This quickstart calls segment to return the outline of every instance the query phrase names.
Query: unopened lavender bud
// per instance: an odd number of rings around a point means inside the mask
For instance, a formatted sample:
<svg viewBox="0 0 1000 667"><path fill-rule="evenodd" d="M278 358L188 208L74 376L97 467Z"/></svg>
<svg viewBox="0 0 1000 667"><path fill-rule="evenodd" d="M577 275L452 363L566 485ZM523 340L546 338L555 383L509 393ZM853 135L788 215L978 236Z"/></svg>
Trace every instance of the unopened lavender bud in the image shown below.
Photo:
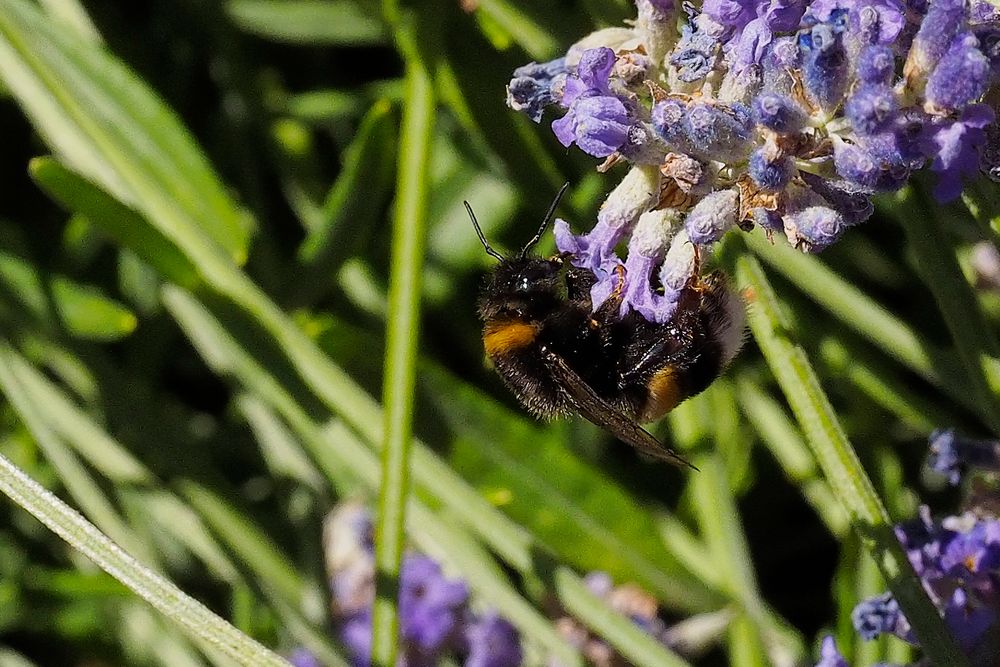
<svg viewBox="0 0 1000 667"><path fill-rule="evenodd" d="M749 108L739 103L728 105L697 102L689 105L684 120L684 128L690 147L691 154L702 159L723 161L724 162L738 160L746 156L749 151L753 125Z"/></svg>
<svg viewBox="0 0 1000 667"><path fill-rule="evenodd" d="M883 45L874 45L863 48L859 54L857 62L857 79L864 84L890 84L895 74L895 55L891 47Z"/></svg>
<svg viewBox="0 0 1000 667"><path fill-rule="evenodd" d="M766 145L755 150L750 157L748 167L748 173L756 184L763 190L771 192L777 192L783 189L791 179L795 171L792 159L774 150L772 146Z"/></svg>
<svg viewBox="0 0 1000 667"><path fill-rule="evenodd" d="M750 220L755 224L768 231L783 231L783 222L780 215L775 211L760 207L750 210Z"/></svg>
<svg viewBox="0 0 1000 667"><path fill-rule="evenodd" d="M652 113L652 124L660 138L670 146L681 149L680 152L686 152L687 140L683 125L683 120L687 110L687 105L680 100L672 97L655 104Z"/></svg>
<svg viewBox="0 0 1000 667"><path fill-rule="evenodd" d="M666 295L677 294L688 285L692 277L697 273L697 260L694 247L685 230L680 230L672 241L663 263L659 277Z"/></svg>
<svg viewBox="0 0 1000 667"><path fill-rule="evenodd" d="M931 109L937 112L952 112L959 111L980 99L986 92L992 74L990 62L979 49L979 41L972 33L966 32L955 37L947 52L931 73L925 91L925 97Z"/></svg>
<svg viewBox="0 0 1000 667"><path fill-rule="evenodd" d="M860 187L845 180L831 180L812 174L801 172L800 177L809 185L810 189L822 197L831 207L839 212L843 218L846 225L851 226L859 224L870 218L874 211L874 206L871 200L870 191L866 188Z"/></svg>
<svg viewBox="0 0 1000 667"><path fill-rule="evenodd" d="M825 23L814 26L811 32L800 41L807 50L802 69L804 82L807 94L814 103L829 114L840 104L848 84L848 60L841 34L836 26Z"/></svg>
<svg viewBox="0 0 1000 667"><path fill-rule="evenodd" d="M784 217L785 232L789 242L810 252L818 252L826 248L838 239L847 227L841 215L836 211L825 206L812 206L796 212L789 214Z"/></svg>
<svg viewBox="0 0 1000 667"><path fill-rule="evenodd" d="M639 218L633 230L629 244L629 254L637 252L647 257L656 258L662 257L666 252L672 238L682 227L682 215L678 210L668 208L645 212Z"/></svg>
<svg viewBox="0 0 1000 667"><path fill-rule="evenodd" d="M884 84L868 84L860 87L851 95L845 106L845 115L851 122L853 128L859 135L872 135L886 130L894 119L899 106L895 94L891 88Z"/></svg>
<svg viewBox="0 0 1000 667"><path fill-rule="evenodd" d="M966 20L966 0L930 0L927 12L912 43L904 69L904 74L911 88L920 89L927 76L944 56L955 36L964 28Z"/></svg>
<svg viewBox="0 0 1000 667"><path fill-rule="evenodd" d="M724 233L736 225L739 206L739 196L735 188L712 192L701 200L689 213L685 221L685 228L691 242L698 245L703 245L713 243L719 240Z"/></svg>
<svg viewBox="0 0 1000 667"><path fill-rule="evenodd" d="M862 638L866 640L872 640L883 634L892 634L905 639L912 639L912 633L909 623L903 615L898 603L890 592L864 600L855 607L851 614L853 625Z"/></svg>
<svg viewBox="0 0 1000 667"><path fill-rule="evenodd" d="M754 99L752 107L753 119L759 125L782 135L794 134L800 131L806 120L805 113L799 105L786 96L774 93L762 93Z"/></svg>

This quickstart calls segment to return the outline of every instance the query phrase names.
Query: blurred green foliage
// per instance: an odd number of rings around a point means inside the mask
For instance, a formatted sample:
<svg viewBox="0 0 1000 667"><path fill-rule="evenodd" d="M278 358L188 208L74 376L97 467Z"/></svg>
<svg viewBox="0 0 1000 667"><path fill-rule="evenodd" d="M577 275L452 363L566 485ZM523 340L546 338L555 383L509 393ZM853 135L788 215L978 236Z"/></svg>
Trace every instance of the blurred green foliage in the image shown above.
<svg viewBox="0 0 1000 667"><path fill-rule="evenodd" d="M649 463L585 422L537 423L524 413L484 364L474 303L481 275L490 267L461 205L470 200L487 235L500 248L520 246L563 181L574 184L560 215L585 229L620 173L597 174L591 159L560 147L549 130L505 109L504 86L516 65L556 55L593 28L618 24L633 12L627 0L428 0L405 5L410 47L383 17L394 6L361 0L254 0L103 3L72 0L0 0L0 317L4 340L0 353L0 453L80 510L105 533L250 636L282 653L304 644L334 665L342 653L330 632L319 525L338 499L377 495L385 330L398 309L389 299L393 206L405 178L425 191L426 248L420 268L422 309L402 333L420 331L416 356L405 361L416 372L408 540L469 580L475 596L518 624L534 665L550 654L576 665L581 659L547 619L556 601L639 665L793 664L810 659L820 630L834 631L842 648L868 662L902 656L897 643L857 644L846 618L856 600L885 586L834 498L841 480L825 478L792 411L786 381L750 341L726 376L656 427L657 435L686 451L702 470L692 474ZM881 214L819 258L799 254L754 232L737 257L761 260L779 301L770 322L815 372L840 423L822 431L831 442L849 436L893 520L913 514L915 494L948 507L954 497L928 493L918 482L927 430L946 424L977 436L997 427L997 296L974 288L964 263L971 244L997 229L988 184L969 194L970 209L930 210L918 194L884 204ZM0 504L0 664L231 665L225 657L160 616L11 503ZM597 568L650 590L671 622L694 616L723 619L685 659L657 645L586 592L579 576ZM425 69L436 101L427 168L407 173L405 106L413 103L402 76L415 57Z"/></svg>

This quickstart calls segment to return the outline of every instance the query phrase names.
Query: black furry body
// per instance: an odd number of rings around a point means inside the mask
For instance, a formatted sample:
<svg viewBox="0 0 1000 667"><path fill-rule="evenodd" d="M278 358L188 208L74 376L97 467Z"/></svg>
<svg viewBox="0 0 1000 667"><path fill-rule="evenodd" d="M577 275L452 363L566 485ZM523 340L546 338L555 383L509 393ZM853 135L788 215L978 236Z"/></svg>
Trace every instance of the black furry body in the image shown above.
<svg viewBox="0 0 1000 667"><path fill-rule="evenodd" d="M619 318L620 297L614 294L594 313L589 292L596 280L588 270L570 266L562 257L505 259L501 261L485 285L479 301L486 351L500 376L526 408L544 419L577 412L641 449L646 449L622 434L623 428L645 441L648 436L634 422L654 420L686 398L701 392L718 376L734 352L719 338L736 326L742 333L742 320L734 321L732 299L721 274L713 274L685 289L674 317L668 324L653 324L634 312Z"/></svg>

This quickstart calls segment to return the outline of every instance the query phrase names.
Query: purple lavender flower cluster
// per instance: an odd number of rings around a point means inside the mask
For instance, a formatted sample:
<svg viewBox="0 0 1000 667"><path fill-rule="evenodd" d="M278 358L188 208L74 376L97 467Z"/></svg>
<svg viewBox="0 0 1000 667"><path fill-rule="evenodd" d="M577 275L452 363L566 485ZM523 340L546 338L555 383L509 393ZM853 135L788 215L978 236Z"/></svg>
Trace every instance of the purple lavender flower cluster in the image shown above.
<svg viewBox="0 0 1000 667"><path fill-rule="evenodd" d="M658 614L659 609L656 597L634 584L615 585L607 573L596 571L587 575L585 582L592 593L606 601L611 608L630 619L645 632L666 645L674 644L676 640ZM578 649L589 665L596 667L621 667L628 662L606 642L593 634L580 622L568 615L559 617L556 621L556 630L573 646ZM550 661L547 667L562 667L562 662Z"/></svg>
<svg viewBox="0 0 1000 667"><path fill-rule="evenodd" d="M564 221L556 221L557 246L599 277L592 295L595 309L615 289L624 290L623 313L631 309L658 323L671 319L679 291L697 271L699 249L718 241L727 230L759 225L772 233L781 231L794 246L806 251L821 251L871 215L873 194L899 190L916 170L927 167L938 176L934 195L942 202L958 197L964 180L989 163L988 137L1000 136L989 99L1000 72L1000 11L987 0L704 0L699 10L670 0L636 0L638 16L632 28L606 28L584 38L559 59L517 69L508 87L507 104L540 122L546 107L562 114L551 125L559 142L606 160L599 170L627 161L633 168L601 209L596 226L587 235L573 235ZM628 258L623 264L614 249L628 237Z"/></svg>
<svg viewBox="0 0 1000 667"><path fill-rule="evenodd" d="M927 506L922 507L918 519L896 526L896 533L925 588L942 613L945 622L974 665L994 665L1000 651L1000 521L997 517L1000 506L1000 489L996 475L1000 470L1000 442L958 437L953 430L938 430L931 435L928 467L945 476L954 485L960 481L961 471L975 469L989 473L973 489L961 514L934 521ZM893 635L911 643L916 643L910 626L890 592L860 602L852 612L853 627L863 639L870 640L884 634ZM831 636L823 641L818 667L849 667Z"/></svg>
<svg viewBox="0 0 1000 667"><path fill-rule="evenodd" d="M399 608L403 654L398 664L405 667L432 667L445 658L462 658L464 667L517 667L523 663L519 633L509 622L492 612L478 613L473 610L467 585L464 581L447 577L433 559L415 552L405 554L400 577ZM325 523L324 549L332 596L332 610L339 639L349 652L352 664L361 667L369 665L372 641L372 608L375 591L373 529L370 512L360 503L346 503L332 512ZM311 667L318 664L311 654L301 650L292 655L293 663L300 667Z"/></svg>

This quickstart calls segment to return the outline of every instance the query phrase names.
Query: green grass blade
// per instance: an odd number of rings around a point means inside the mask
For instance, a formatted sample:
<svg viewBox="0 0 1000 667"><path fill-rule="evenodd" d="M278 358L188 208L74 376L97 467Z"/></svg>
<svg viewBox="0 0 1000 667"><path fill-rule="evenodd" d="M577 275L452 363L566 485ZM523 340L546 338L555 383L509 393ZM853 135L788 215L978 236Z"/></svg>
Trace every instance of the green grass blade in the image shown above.
<svg viewBox="0 0 1000 667"><path fill-rule="evenodd" d="M797 485L804 497L833 535L839 537L845 534L849 527L847 516L838 502L826 481L819 478L814 457L803 440L799 430L786 415L784 409L759 386L742 378L738 384L741 409L761 440L781 466L790 481Z"/></svg>
<svg viewBox="0 0 1000 667"><path fill-rule="evenodd" d="M98 288L88 285L83 285L58 275L45 275L29 262L11 253L0 249L0 288L18 301L23 308L54 331L63 330L73 337L91 341L110 342L120 340L133 332L137 325L137 319L133 312L118 302L108 297Z"/></svg>
<svg viewBox="0 0 1000 667"><path fill-rule="evenodd" d="M693 506L711 559L722 574L721 584L739 605L742 611L751 622L750 627L744 627L739 636L739 641L752 644L761 661L766 654L764 636L764 607L757 585L749 549L732 492L729 487L727 472L719 454L698 456L694 461L700 472L692 477L689 487ZM734 661L735 656L731 651L730 658Z"/></svg>
<svg viewBox="0 0 1000 667"><path fill-rule="evenodd" d="M62 30L26 0L1 0L0 5L0 75L43 137L72 167L123 201L142 210L160 203L173 209L175 215L202 229L230 257L241 263L246 257L252 221L230 199L220 181L184 126L147 85L107 52L70 31ZM149 189L160 193L156 199L147 197Z"/></svg>
<svg viewBox="0 0 1000 667"><path fill-rule="evenodd" d="M42 487L4 457L0 455L0 490L18 505L26 510L63 539L187 631L191 635L218 649L241 664L250 667L289 667L289 663L242 633L171 583L136 560L75 511Z"/></svg>
<svg viewBox="0 0 1000 667"><path fill-rule="evenodd" d="M398 647L399 625L396 604L404 537L405 512L410 491L413 403L419 335L420 300L425 247L429 160L434 122L435 97L431 77L418 49L416 26L405 18L396 29L406 64L406 84L400 146L390 265L387 335L383 381L384 427L381 451L382 470L376 518L376 596L373 612L372 663L386 667L395 666Z"/></svg>
<svg viewBox="0 0 1000 667"><path fill-rule="evenodd" d="M730 254L737 282L749 300L749 323L755 339L788 401L832 490L850 518L851 525L875 560L930 659L939 664L966 665L967 661L927 595L894 534L887 513L839 423L804 351L791 337L777 298L757 260L746 252L733 256L745 247L742 241L735 239L726 249Z"/></svg>
<svg viewBox="0 0 1000 667"><path fill-rule="evenodd" d="M379 480L379 466L375 453L342 424L321 425L316 423L287 391L260 363L256 356L244 349L205 307L183 291L167 287L163 301L210 365L218 372L234 376L242 385L253 388L254 393L283 416L320 467L335 485L348 473L369 493L376 493ZM410 521L417 521L421 530L414 528L410 535L419 547L443 556L460 570L474 589L489 595L491 602L527 636L550 650L568 665L579 665L579 657L544 618L531 613L523 600L505 580L496 578L497 569L476 558L459 559L463 550L444 553L436 542L426 542L433 535L441 535L444 528L436 527L427 534L423 531L434 518L432 513L412 514ZM501 515L489 516L495 511L470 489L462 487L462 495L457 498L448 492L449 480L442 475L442 485L430 483L421 495L433 498L435 503L444 503L452 516L459 507L473 517L463 516L461 523L477 522L490 534L512 535L507 519ZM544 579L544 572L531 569L547 567L543 553L515 531L516 541L511 543L495 542L491 546L522 550L527 574L536 579ZM339 488L344 493L357 493L359 488ZM421 468L416 465L415 470L420 478ZM411 506L418 502L411 498Z"/></svg>
<svg viewBox="0 0 1000 667"><path fill-rule="evenodd" d="M829 268L818 258L798 251L781 242L770 244L762 234L745 234L746 242L755 253L773 269L782 274L819 305L888 354L929 381L943 388L958 402L975 410L975 404L966 390L963 378L954 372L956 359L947 351L936 348L905 323L856 287Z"/></svg>
<svg viewBox="0 0 1000 667"><path fill-rule="evenodd" d="M247 514L238 510L207 488L190 481L184 481L179 486L181 493L190 505L239 557L251 567L259 583L270 590L292 607L307 615L314 623L323 620L324 597L311 582L304 580L295 568L262 531L247 518Z"/></svg>
<svg viewBox="0 0 1000 667"><path fill-rule="evenodd" d="M632 664L642 667L683 667L689 664L679 656L671 652L632 621L613 611L590 591L582 581L563 568L555 573L554 584L561 603L568 613L601 636Z"/></svg>
<svg viewBox="0 0 1000 667"><path fill-rule="evenodd" d="M130 528L100 487L59 435L51 429L41 408L43 404L35 402L30 394L23 388L16 371L20 360L17 353L4 341L0 346L0 389L10 402L55 470L68 492L101 529L111 535L114 539L145 559L151 561L151 553L147 546Z"/></svg>
<svg viewBox="0 0 1000 667"><path fill-rule="evenodd" d="M946 223L938 209L930 204L917 190L911 187L897 194L895 211L906 232L909 245L914 251L917 271L934 296L956 348L966 375L966 390L974 396L979 408L979 412L995 434L1000 434L1000 399L991 389L985 372L984 358L998 358L1000 347L990 325L986 322L972 288L966 280L958 263L955 246L945 231Z"/></svg>
<svg viewBox="0 0 1000 667"><path fill-rule="evenodd" d="M545 27L539 24L530 16L510 0L479 0L477 10L485 13L502 28L511 35L516 42L534 59L538 61L549 60L557 55L559 48L559 43Z"/></svg>
<svg viewBox="0 0 1000 667"><path fill-rule="evenodd" d="M126 206L82 175L52 158L45 157L32 160L29 164L29 170L32 177L45 192L66 209L83 215L107 234L119 245L131 249L171 282L187 287L193 287L199 280L197 269L160 231L148 224L138 212Z"/></svg>
<svg viewBox="0 0 1000 667"><path fill-rule="evenodd" d="M378 225L382 206L390 194L397 146L397 141L393 108L385 99L374 104L364 117L352 142L344 151L343 166L323 206L319 224L310 230L297 252L303 273L296 273L295 281L299 292L314 293L319 289L331 286L338 270L358 245L358 239L366 237L370 229ZM306 296L299 296L298 301L305 300Z"/></svg>
<svg viewBox="0 0 1000 667"><path fill-rule="evenodd" d="M387 44L388 35L384 25L378 18L376 11L366 11L364 1L346 0L230 0L226 5L227 12L237 26L247 32L271 40L296 44L318 44L334 46L370 46Z"/></svg>

